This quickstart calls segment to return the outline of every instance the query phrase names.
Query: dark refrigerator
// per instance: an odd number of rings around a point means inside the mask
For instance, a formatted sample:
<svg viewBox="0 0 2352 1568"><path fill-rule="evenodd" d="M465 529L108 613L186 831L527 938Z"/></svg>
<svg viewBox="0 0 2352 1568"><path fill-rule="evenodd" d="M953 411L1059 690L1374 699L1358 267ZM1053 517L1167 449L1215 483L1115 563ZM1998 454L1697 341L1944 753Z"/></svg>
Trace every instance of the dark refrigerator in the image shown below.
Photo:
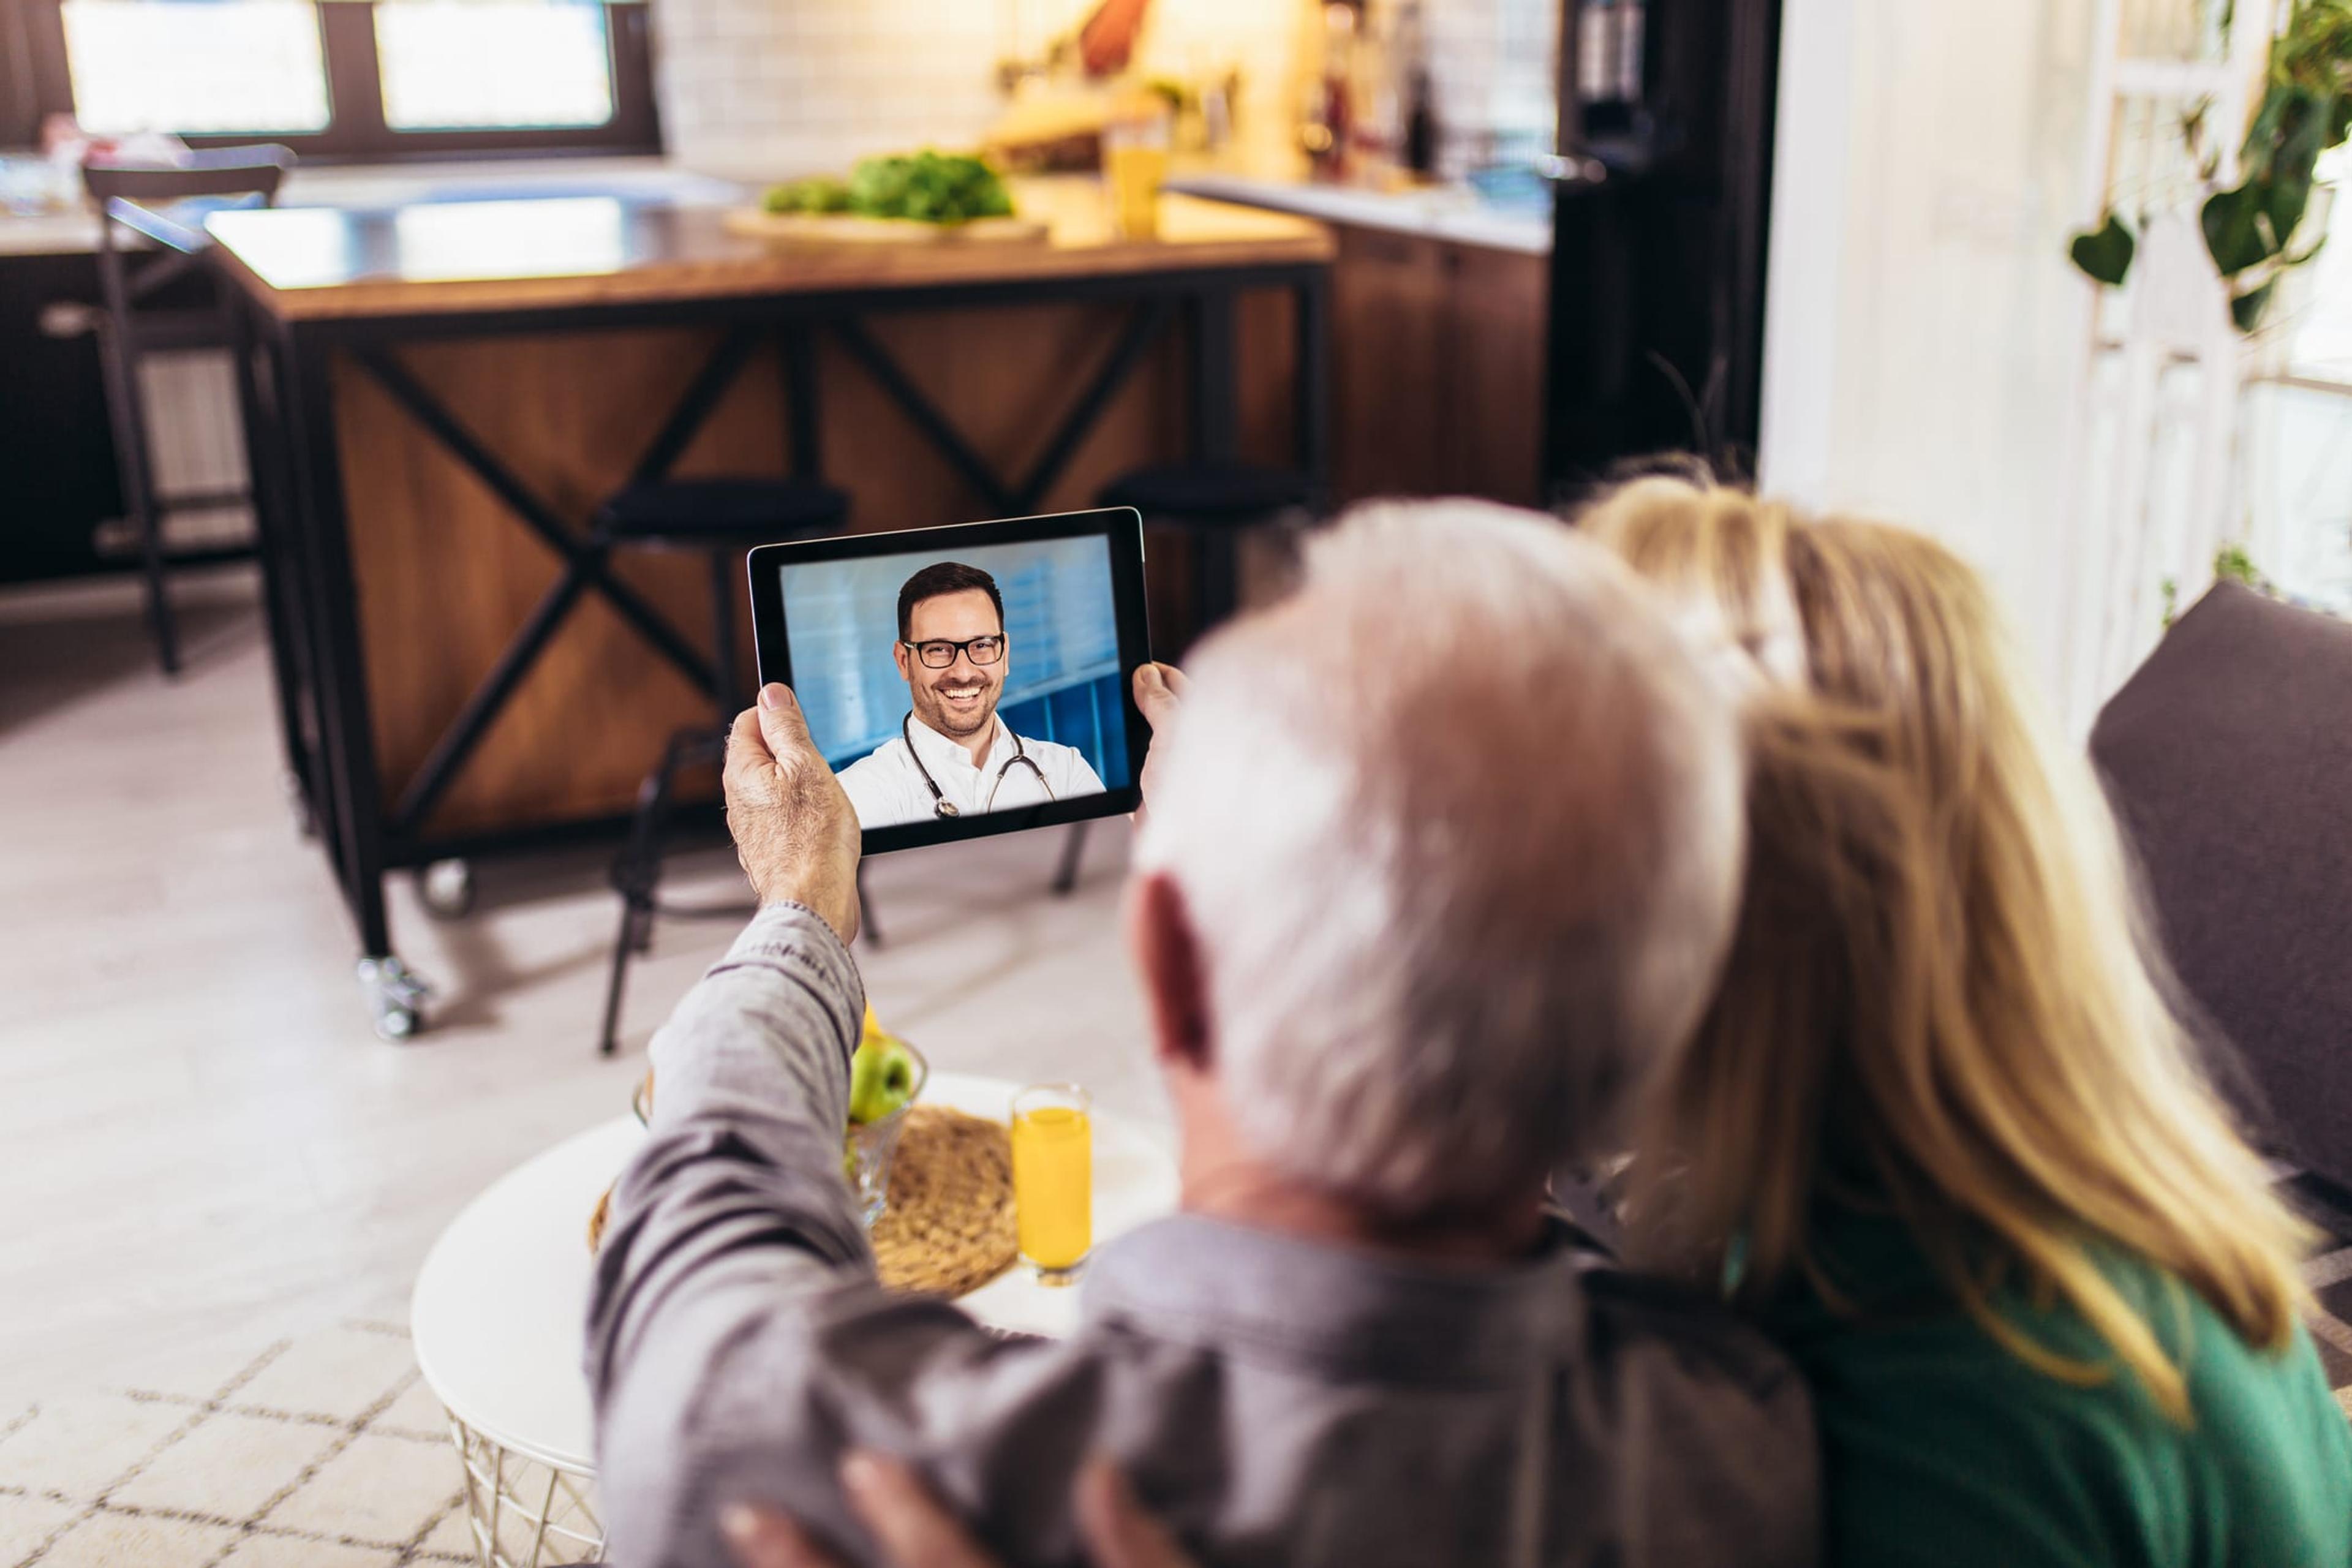
<svg viewBox="0 0 2352 1568"><path fill-rule="evenodd" d="M1559 142L1546 170L1555 184L1545 437L1546 487L1555 501L1569 502L1633 461L1664 452L1698 452L1725 478L1748 478L1758 441L1767 235L1781 0L1562 0Z"/></svg>

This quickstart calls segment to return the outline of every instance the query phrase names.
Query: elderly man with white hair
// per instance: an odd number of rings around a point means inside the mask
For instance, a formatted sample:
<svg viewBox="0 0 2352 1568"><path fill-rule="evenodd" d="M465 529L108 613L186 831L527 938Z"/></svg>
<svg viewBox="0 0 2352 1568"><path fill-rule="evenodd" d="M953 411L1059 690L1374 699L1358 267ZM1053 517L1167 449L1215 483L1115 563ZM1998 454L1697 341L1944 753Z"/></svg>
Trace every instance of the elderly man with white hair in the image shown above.
<svg viewBox="0 0 2352 1568"><path fill-rule="evenodd" d="M1126 930L1181 1131L1181 1213L1100 1248L1085 1284L1079 1331L1055 1342L1000 1340L945 1302L886 1295L838 1170L850 1057L859 1033L856 818L781 686L736 722L726 773L730 824L763 910L658 1034L652 1135L618 1185L592 1304L589 1355L612 1556L620 1568L719 1568L722 1513L741 1505L782 1510L856 1562L878 1552L842 1492L843 1459L866 1450L894 1457L1007 1563L1077 1562L1073 1483L1106 1458L1186 1547L1208 1563L1268 1564L1801 1564L1815 1556L1817 1475L1808 1405L1792 1368L1712 1306L1611 1270L1546 1214L1548 1173L1602 1147L1648 1063L1691 1029L1727 939L1739 873L1742 775L1733 720L1695 662L1619 566L1552 520L1454 501L1364 509L1311 542L1297 592L1209 639L1180 701L1157 666L1139 672L1138 696L1156 725Z"/></svg>

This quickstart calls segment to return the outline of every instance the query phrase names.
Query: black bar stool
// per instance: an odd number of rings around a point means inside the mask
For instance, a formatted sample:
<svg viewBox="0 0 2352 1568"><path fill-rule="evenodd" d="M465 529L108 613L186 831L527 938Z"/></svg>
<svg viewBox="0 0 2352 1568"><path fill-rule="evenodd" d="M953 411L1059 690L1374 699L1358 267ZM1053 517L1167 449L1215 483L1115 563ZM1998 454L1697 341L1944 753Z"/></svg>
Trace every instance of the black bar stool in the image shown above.
<svg viewBox="0 0 2352 1568"><path fill-rule="evenodd" d="M656 897L679 773L723 761L727 727L747 703L737 680L735 563L741 552L756 544L835 534L845 528L850 499L844 491L813 479L679 479L631 486L610 497L593 520L598 542L612 547L701 551L709 555L717 725L683 728L671 735L657 767L642 782L628 840L614 862L610 878L624 904L598 1044L601 1054L612 1055L629 962L650 948L655 917L740 918L742 907L688 908L661 905Z"/></svg>
<svg viewBox="0 0 2352 1568"><path fill-rule="evenodd" d="M1099 492L1097 505L1134 507L1147 521L1171 524L1182 530L1194 548L1194 638L1233 613L1238 598L1238 563L1240 537L1289 512L1317 510L1318 486L1302 471L1206 458L1145 468L1118 476Z"/></svg>
<svg viewBox="0 0 2352 1568"><path fill-rule="evenodd" d="M271 204L295 154L275 144L210 150L172 165L89 163L83 171L85 185L100 213L98 261L105 309L100 336L103 378L124 503L139 539L149 616L162 669L174 675L180 665L176 630L168 598L168 574L173 566L249 557L250 546L176 552L167 548L162 533L164 516L172 510L258 504L251 475L244 490L163 500L157 493L151 440L140 384L140 363L148 353L230 348L234 338L220 310L139 308L171 283L198 270L210 243L201 220L208 206ZM133 267L119 240L123 228L158 244L163 254Z"/></svg>

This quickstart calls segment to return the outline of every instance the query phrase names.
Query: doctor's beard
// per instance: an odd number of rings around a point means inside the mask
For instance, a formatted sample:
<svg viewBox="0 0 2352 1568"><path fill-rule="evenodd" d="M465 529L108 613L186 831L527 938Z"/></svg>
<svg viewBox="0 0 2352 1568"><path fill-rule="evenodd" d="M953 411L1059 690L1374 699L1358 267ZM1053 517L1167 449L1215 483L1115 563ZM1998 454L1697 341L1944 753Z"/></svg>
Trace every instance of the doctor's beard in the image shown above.
<svg viewBox="0 0 2352 1568"><path fill-rule="evenodd" d="M913 697L918 718L935 731L961 742L983 732L992 723L1002 686L1002 675L966 668L941 674L938 679L925 682ZM974 700L962 703L950 700L953 695L970 692Z"/></svg>

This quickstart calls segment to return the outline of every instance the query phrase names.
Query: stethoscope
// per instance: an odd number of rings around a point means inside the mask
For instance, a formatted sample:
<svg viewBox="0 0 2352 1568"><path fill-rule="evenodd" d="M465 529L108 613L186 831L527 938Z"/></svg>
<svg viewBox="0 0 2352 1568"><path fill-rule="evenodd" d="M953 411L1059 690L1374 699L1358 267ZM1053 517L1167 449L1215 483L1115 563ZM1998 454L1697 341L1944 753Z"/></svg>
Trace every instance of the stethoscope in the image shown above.
<svg viewBox="0 0 2352 1568"><path fill-rule="evenodd" d="M1021 737L1007 725L1004 730L1014 744L1014 754L1001 766L989 793L986 810L992 810L1005 777L1014 766L1025 766L1030 770L1050 803L1057 798L1037 763L1027 756ZM961 815L960 807L948 800L922 761L911 739L909 712L902 721L902 739L934 801L934 815L941 818L955 818Z"/></svg>

